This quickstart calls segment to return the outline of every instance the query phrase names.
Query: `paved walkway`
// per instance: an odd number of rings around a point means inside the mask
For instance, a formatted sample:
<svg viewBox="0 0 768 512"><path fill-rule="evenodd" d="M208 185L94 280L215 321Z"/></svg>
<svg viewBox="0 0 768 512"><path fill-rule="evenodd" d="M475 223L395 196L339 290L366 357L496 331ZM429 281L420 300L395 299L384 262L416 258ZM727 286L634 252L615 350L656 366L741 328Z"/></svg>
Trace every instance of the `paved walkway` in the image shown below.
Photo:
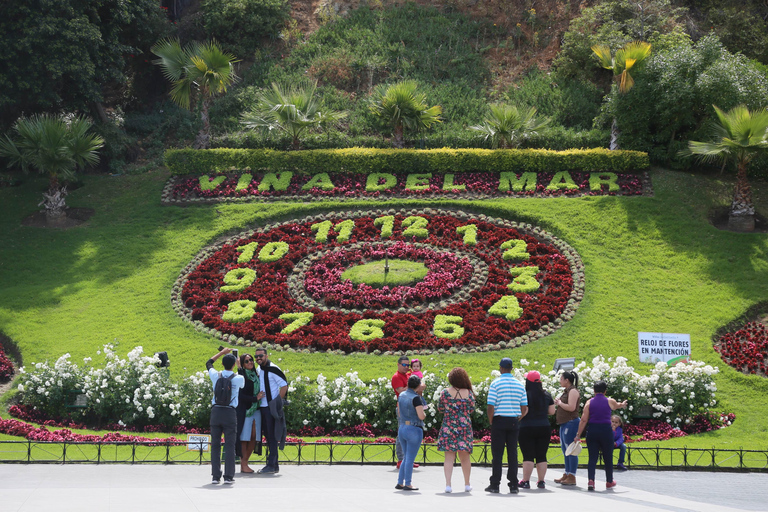
<svg viewBox="0 0 768 512"><path fill-rule="evenodd" d="M365 465L304 466L282 465L279 475L262 476L237 474L235 486L210 485L210 467L191 465L26 465L0 464L0 512L128 511L157 512L192 511L210 512L224 507L258 511L264 504L279 511L390 512L395 508L445 512L474 510L508 512L512 510L543 511L635 512L657 510L677 512L723 512L739 510L768 511L768 474L632 471L617 474L618 487L610 491L604 489L604 480L597 479L597 492L586 492L585 470L579 469L578 487L562 488L551 481L560 474L553 470L547 476L547 490L522 490L519 495L500 494L492 495L483 492L490 475L490 468L473 468L472 483L475 488L471 493L457 492L445 495L442 466L423 467L415 470L413 483L421 489L416 492L395 491L397 475L394 467ZM464 489L458 466L454 475L454 487Z"/></svg>

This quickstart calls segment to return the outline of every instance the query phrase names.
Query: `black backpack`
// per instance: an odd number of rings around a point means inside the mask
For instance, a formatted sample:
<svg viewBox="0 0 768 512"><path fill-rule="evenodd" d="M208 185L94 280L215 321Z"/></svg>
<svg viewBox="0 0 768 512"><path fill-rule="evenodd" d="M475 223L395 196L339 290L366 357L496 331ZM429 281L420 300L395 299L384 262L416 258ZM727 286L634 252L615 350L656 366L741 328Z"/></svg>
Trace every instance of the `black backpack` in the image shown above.
<svg viewBox="0 0 768 512"><path fill-rule="evenodd" d="M232 396L232 380L234 376L234 373L228 377L222 377L222 373L219 371L219 376L214 387L214 397L215 405L220 406L225 406L230 407Z"/></svg>

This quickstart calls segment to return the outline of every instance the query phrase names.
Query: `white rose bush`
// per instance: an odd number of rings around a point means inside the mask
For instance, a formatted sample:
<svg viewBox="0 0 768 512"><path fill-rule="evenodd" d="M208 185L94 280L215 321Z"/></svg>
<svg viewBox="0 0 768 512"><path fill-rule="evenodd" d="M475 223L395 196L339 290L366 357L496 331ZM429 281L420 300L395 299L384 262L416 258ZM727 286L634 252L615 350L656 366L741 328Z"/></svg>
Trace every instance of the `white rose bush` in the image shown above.
<svg viewBox="0 0 768 512"><path fill-rule="evenodd" d="M206 373L199 372L178 381L172 381L168 369L158 367L159 359L144 355L140 346L131 350L124 359L119 357L113 345L105 345L103 351L104 366L96 367L88 357L81 366L73 363L68 353L53 363L35 363L22 369L19 387L20 411L28 411L28 418L66 419L90 425L177 432L207 426L210 408L211 385ZM679 363L671 368L660 362L646 375L639 374L621 357L607 359L598 355L590 363L582 362L576 366L583 405L593 394L594 382L604 380L608 385L607 395L619 400L629 400L629 407L618 411L628 423L640 416L666 423L673 429L685 426L717 404L714 377L718 369L700 362ZM395 433L397 429L396 403L389 376L364 382L354 370L332 379L321 374L314 379L300 375L290 378L286 416L289 431L298 434L319 437L327 434L361 437ZM448 384L446 375L427 372L425 376L426 427L433 434L442 424L442 415L437 409L438 398ZM479 437L489 426L485 413L488 388L498 373L495 369L484 379L473 378L476 399L473 426ZM513 371L514 376L522 381L529 370L540 371L544 388L555 397L560 394L559 373L547 370L544 364L521 360ZM76 395L85 395L83 407L71 408Z"/></svg>

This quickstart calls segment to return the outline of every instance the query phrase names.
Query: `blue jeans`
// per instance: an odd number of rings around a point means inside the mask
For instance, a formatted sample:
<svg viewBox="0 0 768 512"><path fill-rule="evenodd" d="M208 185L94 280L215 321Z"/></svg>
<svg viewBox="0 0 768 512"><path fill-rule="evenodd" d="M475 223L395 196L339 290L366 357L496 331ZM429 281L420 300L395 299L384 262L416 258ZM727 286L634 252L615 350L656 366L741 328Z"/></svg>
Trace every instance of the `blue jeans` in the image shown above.
<svg viewBox="0 0 768 512"><path fill-rule="evenodd" d="M564 455L568 445L572 443L576 437L580 420L578 417L560 426L560 431L561 447ZM565 473L575 475L578 467L578 456L564 456Z"/></svg>
<svg viewBox="0 0 768 512"><path fill-rule="evenodd" d="M398 484L403 485L410 486L412 480L413 466L423 439L423 428L410 425L403 425L399 427L398 437L403 447L405 454L403 462L400 467L398 478Z"/></svg>
<svg viewBox="0 0 768 512"><path fill-rule="evenodd" d="M622 444L615 448L615 449L619 450L619 454L618 461L617 463L621 465L624 464L626 452L627 449L626 444Z"/></svg>

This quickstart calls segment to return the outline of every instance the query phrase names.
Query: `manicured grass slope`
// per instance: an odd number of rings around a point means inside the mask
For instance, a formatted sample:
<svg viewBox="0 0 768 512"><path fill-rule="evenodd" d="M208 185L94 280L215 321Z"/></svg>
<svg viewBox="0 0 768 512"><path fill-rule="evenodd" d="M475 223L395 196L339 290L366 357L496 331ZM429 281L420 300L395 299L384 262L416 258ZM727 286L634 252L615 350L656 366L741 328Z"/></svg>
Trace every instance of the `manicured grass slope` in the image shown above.
<svg viewBox="0 0 768 512"><path fill-rule="evenodd" d="M432 203L540 225L569 243L582 255L586 269L586 295L574 319L548 338L504 353L516 360L538 361L550 368L556 356L589 360L596 355L625 356L638 370L637 331L691 333L694 358L721 367L717 379L720 410L737 413L735 426L722 431L665 442L667 446L768 448L768 425L759 398L768 392L768 380L743 375L727 367L711 347L711 337L717 328L742 314L751 304L768 299L768 234L733 234L715 229L705 220L710 207L727 201L731 182L656 169L653 173L655 198L588 197L576 199L520 199ZM84 186L69 195L70 206L95 208L96 213L87 225L63 231L19 226L22 219L35 210L42 180L0 191L0 329L19 344L26 364L71 353L75 361L94 354L105 343L118 341L120 354L139 344L149 353L167 349L175 376L201 370L220 342L196 331L176 316L170 305L170 289L180 270L207 244L222 236L265 222L330 209L373 209L384 203L351 202L304 205L225 204L195 207L160 207L159 195L167 174L159 171L139 176L86 177ZM366 379L393 374L396 358L358 355L301 354L278 352L271 357L290 373L333 376L353 370ZM426 370L444 372L457 365L465 366L473 378L483 379L498 365L499 353L425 356ZM760 209L766 211L766 185L754 186ZM391 201L388 205L419 206L417 201Z"/></svg>

